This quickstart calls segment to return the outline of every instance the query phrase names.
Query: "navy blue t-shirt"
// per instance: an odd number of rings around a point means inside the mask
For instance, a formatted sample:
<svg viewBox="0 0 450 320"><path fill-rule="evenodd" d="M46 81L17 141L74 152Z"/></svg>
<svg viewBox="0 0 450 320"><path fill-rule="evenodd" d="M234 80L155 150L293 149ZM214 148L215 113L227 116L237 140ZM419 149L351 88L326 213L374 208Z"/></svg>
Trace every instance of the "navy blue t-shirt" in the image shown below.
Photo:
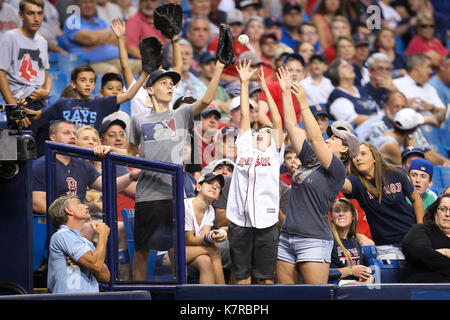
<svg viewBox="0 0 450 320"><path fill-rule="evenodd" d="M84 202L87 188L101 175L87 160L75 158L72 157L68 165L66 166L60 161L56 159L55 170L55 198L69 193L77 195L80 201ZM32 173L33 191L46 191L45 160L45 155L32 162Z"/></svg>
<svg viewBox="0 0 450 320"><path fill-rule="evenodd" d="M352 193L344 195L348 198L356 198L365 212L369 225L373 239L376 245L399 244L410 229L416 223L416 219L412 205L407 203L405 197L410 197L414 190L414 186L410 181L406 173L396 170L386 174L386 178L389 183L383 187L383 193L381 202L366 190L358 177L352 176L348 177L352 185ZM375 186L375 180L372 179L368 181Z"/></svg>
<svg viewBox="0 0 450 320"><path fill-rule="evenodd" d="M363 265L368 266L368 264L363 253L363 250L359 242L355 239L350 238L344 239L341 238L342 245L345 247L350 254L352 262L352 266L355 265ZM331 260L330 269L335 269L347 267L348 265L343 249L339 246L335 239L334 241L331 256ZM342 279L350 280L353 279L358 280L358 278L353 276L349 276Z"/></svg>
<svg viewBox="0 0 450 320"><path fill-rule="evenodd" d="M61 98L42 110L42 116L48 120L66 120L74 123L77 128L83 125L89 125L98 130L104 118L110 114L119 110L119 105L117 105L117 96L111 96L109 97L104 97L85 100L70 98Z"/></svg>
<svg viewBox="0 0 450 320"><path fill-rule="evenodd" d="M383 88L379 90L373 87L371 83L369 82L361 89L365 91L364 93L370 96L377 104L379 109L382 109L385 102L386 101L389 90Z"/></svg>
<svg viewBox="0 0 450 320"><path fill-rule="evenodd" d="M336 87L331 93L325 106L327 112L331 115L330 111L330 107L335 100L339 98L345 98L349 100L353 103L354 107L356 113L360 115L369 115L376 114L379 108L377 104L368 94L366 90L364 90L360 87L356 87L358 91L360 96L356 97Z"/></svg>

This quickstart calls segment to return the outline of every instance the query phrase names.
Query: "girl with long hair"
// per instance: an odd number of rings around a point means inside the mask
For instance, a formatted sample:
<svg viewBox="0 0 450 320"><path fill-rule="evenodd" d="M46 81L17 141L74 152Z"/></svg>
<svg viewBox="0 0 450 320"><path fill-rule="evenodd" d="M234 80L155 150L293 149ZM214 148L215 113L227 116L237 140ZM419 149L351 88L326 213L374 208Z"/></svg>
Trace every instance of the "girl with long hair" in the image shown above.
<svg viewBox="0 0 450 320"><path fill-rule="evenodd" d="M354 198L358 200L366 215L379 258L388 259L403 258L400 244L405 235L414 224L423 222L424 208L422 199L407 175L403 170L386 162L373 144L364 141L360 146L360 153L351 161L351 176L347 177L342 190L346 198ZM405 197L408 197L411 202L412 206L407 203Z"/></svg>

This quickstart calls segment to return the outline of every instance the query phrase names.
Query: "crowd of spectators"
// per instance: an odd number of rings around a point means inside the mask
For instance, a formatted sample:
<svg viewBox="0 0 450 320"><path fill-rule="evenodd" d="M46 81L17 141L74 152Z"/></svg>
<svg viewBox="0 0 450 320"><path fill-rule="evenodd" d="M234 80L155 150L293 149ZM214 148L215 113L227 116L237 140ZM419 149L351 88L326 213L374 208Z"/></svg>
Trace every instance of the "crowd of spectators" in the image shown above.
<svg viewBox="0 0 450 320"><path fill-rule="evenodd" d="M424 208L433 206L428 215L448 216L449 208L431 205L450 183L447 178L439 187L433 186L433 168L449 166L449 145L439 150L423 131L432 129L448 135L450 106L450 72L449 13L442 12L440 0L221 0L162 0L0 0L0 89L5 103L25 105L28 111L37 115L30 123L40 157L33 166L33 210L45 215L45 181L42 170L44 141L48 140L96 149L97 156L112 151L145 158L182 164L185 172L185 193L191 216L190 226L195 232L186 236L190 262L201 271L201 282L224 283L216 268L221 265L235 283L249 283L262 275L249 269L243 275L239 251L225 232L207 237L216 227L228 230L231 216L237 222L248 216L246 195L251 174L242 168L252 165L251 156L239 157L245 141L256 146L267 132L260 129L285 130L276 150L281 153L279 173L278 182L266 196L277 199L278 222L272 226L286 239L291 231L304 237L308 232L295 224L305 217L304 226L326 228L311 236L329 241L331 269L341 270L343 280L373 281L361 255L361 245L376 245L380 257L408 258L413 255L411 236L435 227L431 222L408 233L415 223L422 223ZM136 205L139 234L145 233L141 224L156 229L155 220L170 228L170 221L144 218L141 212L167 210L172 184L165 178L135 171L122 166L118 173L118 210ZM101 168L71 161L71 157L60 156L60 196L70 191L87 204L92 216L101 216ZM153 23L153 11L168 1L183 5L183 27L181 33L172 39L165 38ZM80 65L72 70L65 89L50 106L47 102L51 93L53 68L48 55L78 57ZM150 36L158 37L165 46L164 68L149 75L141 70L140 40ZM144 280L149 249L167 251L171 263L171 245L149 247L145 242L151 234L139 239L133 269L121 270L122 279ZM237 64L225 66L215 61L221 23L230 25ZM311 283L324 279L313 275L309 265L285 248L270 270L291 270L291 264L300 263L299 275ZM317 146L329 146L339 137L344 148L356 148L349 135L360 140L359 152L345 158L343 151L323 156ZM301 185L311 172L320 171L320 179L337 179L333 186L317 185L307 200ZM126 250L123 224L119 224L119 256ZM379 5L379 26L372 26L371 5ZM331 212L325 227L323 217L316 221L313 210ZM300 278L276 274L278 282L297 282ZM448 250L429 253L436 260L448 258ZM255 138L243 139L242 119ZM251 188L267 188L271 180L252 182ZM208 230L197 230L204 214L208 216ZM307 214L292 213L306 203L312 211ZM200 250L199 246L211 244L220 238L213 250ZM97 81L102 82L98 97L92 96ZM237 41L240 34L249 36L247 45ZM256 147L250 151L258 157L267 154ZM250 227L260 230L252 214ZM269 281L275 279L274 271L262 278ZM270 160L261 158L260 166L270 166ZM327 193L320 203L313 194ZM347 179L340 179L343 169L345 163ZM172 142L151 145L152 140ZM227 213L227 203L237 212ZM236 180L243 175L247 176L243 184ZM238 227L232 222L235 241ZM212 172L225 178L206 176ZM130 110L120 107L129 101ZM410 271L420 268L408 263ZM344 196L352 200L333 201ZM285 109L290 99L293 109ZM331 159L336 175L331 175ZM49 123L59 120L65 121L57 125ZM219 247L222 260L217 261ZM197 212L201 202L203 212Z"/></svg>

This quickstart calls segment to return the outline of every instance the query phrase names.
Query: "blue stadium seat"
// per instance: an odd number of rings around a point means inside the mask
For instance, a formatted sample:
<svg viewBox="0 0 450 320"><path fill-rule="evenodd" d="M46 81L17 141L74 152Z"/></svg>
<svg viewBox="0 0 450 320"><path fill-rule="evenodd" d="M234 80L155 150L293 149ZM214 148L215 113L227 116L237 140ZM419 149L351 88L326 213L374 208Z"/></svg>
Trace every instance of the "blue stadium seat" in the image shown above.
<svg viewBox="0 0 450 320"><path fill-rule="evenodd" d="M403 259L399 259L383 260L377 259L376 246L362 246L363 248L365 258L368 262L373 271L375 269L374 277L375 283L396 283L401 282L402 273L403 271L404 261Z"/></svg>
<svg viewBox="0 0 450 320"><path fill-rule="evenodd" d="M442 177L441 168L443 167L439 166L433 166L433 188L440 189L444 188L444 183Z"/></svg>
<svg viewBox="0 0 450 320"><path fill-rule="evenodd" d="M70 78L66 73L62 72L54 71L50 71L49 75L52 81L52 88L51 95L49 99L48 103L51 104L60 98L60 96L65 87L70 83Z"/></svg>
<svg viewBox="0 0 450 320"><path fill-rule="evenodd" d="M422 132L426 138L429 143L433 145L440 144L441 144L440 134L440 130L437 128L431 125L427 124L420 126Z"/></svg>
<svg viewBox="0 0 450 320"><path fill-rule="evenodd" d="M450 167L448 166L441 166L440 169L441 170L442 184L443 188L445 188L450 185Z"/></svg>
<svg viewBox="0 0 450 320"><path fill-rule="evenodd" d="M127 240L128 251L130 260L130 265L133 265L134 255L135 250L133 233L134 227L134 209L122 209L121 211L126 232ZM157 261L157 250L151 250L148 262L147 277L148 280L172 280L171 273L171 267L168 268L168 274L158 275L155 274L155 268ZM158 262L162 262L159 259Z"/></svg>
<svg viewBox="0 0 450 320"><path fill-rule="evenodd" d="M38 214L33 214L33 271L40 267L44 259L48 258L48 252L46 247L47 235L47 230L46 215Z"/></svg>
<svg viewBox="0 0 450 320"><path fill-rule="evenodd" d="M55 71L63 72L67 74L70 74L73 68L86 63L83 59L74 54L63 54L51 52L49 52L49 56L50 70Z"/></svg>

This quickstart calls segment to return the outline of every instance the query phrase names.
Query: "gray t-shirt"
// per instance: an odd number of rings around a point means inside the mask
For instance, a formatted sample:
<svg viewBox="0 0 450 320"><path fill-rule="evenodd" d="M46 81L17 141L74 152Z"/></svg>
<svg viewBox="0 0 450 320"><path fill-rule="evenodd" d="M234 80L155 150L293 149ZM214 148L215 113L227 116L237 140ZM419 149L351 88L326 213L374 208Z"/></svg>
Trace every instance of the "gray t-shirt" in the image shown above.
<svg viewBox="0 0 450 320"><path fill-rule="evenodd" d="M15 99L22 97L26 98L37 88L41 88L45 80L45 70L49 69L48 49L47 41L41 36L37 32L33 40L21 34L17 28L4 33L0 40L1 44L0 49L0 70L6 71L9 84L12 92Z"/></svg>
<svg viewBox="0 0 450 320"><path fill-rule="evenodd" d="M193 127L194 122L193 105L185 105L175 110L163 112L153 112L143 113L136 116L132 117L130 131L130 142L137 146L140 145L140 157L143 158L183 165L183 150L188 134L188 129ZM165 200L172 198L172 175L147 171L142 171L139 177L136 192L135 202Z"/></svg>
<svg viewBox="0 0 450 320"><path fill-rule="evenodd" d="M289 209L282 227L282 231L300 236L301 237L328 240L333 240L333 238L328 220L328 213L331 208L333 202L344 184L346 176L346 170L345 166L335 154L328 169L326 169L318 162L316 166L306 165L316 155L309 142L305 140L299 156L302 166L293 174L292 179L291 192L289 202Z"/></svg>

